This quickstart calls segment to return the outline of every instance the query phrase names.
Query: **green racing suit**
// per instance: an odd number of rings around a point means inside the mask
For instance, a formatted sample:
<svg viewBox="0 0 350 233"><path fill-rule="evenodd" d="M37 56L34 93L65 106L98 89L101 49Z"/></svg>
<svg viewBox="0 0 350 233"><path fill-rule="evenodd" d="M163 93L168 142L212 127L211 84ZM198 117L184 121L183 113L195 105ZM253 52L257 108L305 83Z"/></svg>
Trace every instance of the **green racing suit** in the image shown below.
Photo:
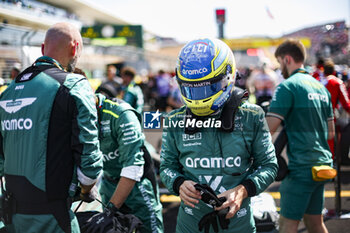
<svg viewBox="0 0 350 233"><path fill-rule="evenodd" d="M172 194L179 195L180 181L191 180L197 183L207 184L218 194L247 182L251 188L247 195L253 196L262 192L274 181L278 167L273 145L271 141L271 136L262 109L255 105L244 103L239 106L234 119L234 128L232 132L224 132L217 128L201 128L199 132L192 134L187 134L183 128L173 126L186 126L185 120L186 114L186 107L172 111L166 119L163 128L160 173L162 181ZM181 202L178 215L176 232L182 233L186 232L199 232L198 223L205 214L213 211L212 207L201 201L193 208ZM244 199L240 209L230 221L228 229L220 232L240 233L245 232L256 232L249 198Z"/></svg>
<svg viewBox="0 0 350 233"><path fill-rule="evenodd" d="M130 213L135 215L144 223L141 232L146 232L159 233L163 232L162 207L159 198L159 193L157 185L149 178L143 176L145 163L144 154L144 137L141 127L139 114L127 103L117 103L105 98L102 94L97 94L99 101L98 107L99 119L101 149L103 153L104 175L101 182L100 191L103 203L108 203L116 188L120 177L125 177L137 181L133 189L121 208L122 212Z"/></svg>

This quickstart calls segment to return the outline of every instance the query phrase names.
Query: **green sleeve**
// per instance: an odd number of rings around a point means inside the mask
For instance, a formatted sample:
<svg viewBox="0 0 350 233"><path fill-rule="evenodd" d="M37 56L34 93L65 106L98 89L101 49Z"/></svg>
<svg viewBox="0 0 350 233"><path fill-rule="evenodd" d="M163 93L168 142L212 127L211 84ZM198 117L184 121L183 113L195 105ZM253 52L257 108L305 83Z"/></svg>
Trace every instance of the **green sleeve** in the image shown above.
<svg viewBox="0 0 350 233"><path fill-rule="evenodd" d="M136 108L136 97L129 89L125 94L123 98L124 101L128 103L134 108Z"/></svg>
<svg viewBox="0 0 350 233"><path fill-rule="evenodd" d="M79 181L84 184L87 185L94 183L100 174L102 170L103 163L102 162L102 154L100 148L98 137L97 122L97 112L96 108L94 95L92 90L87 80L86 79L82 79L73 85L70 92L75 101L78 114L76 115L79 130L74 129L73 131L79 133L78 137L82 148L79 150L80 155L78 167L78 173ZM71 79L66 78L68 82L77 78L73 76ZM68 86L71 83L67 83Z"/></svg>
<svg viewBox="0 0 350 233"><path fill-rule="evenodd" d="M177 178L185 177L181 174L182 168L179 159L179 152L176 146L175 141L174 132L168 129L169 128L164 128L163 131L162 141L162 145L160 157L161 162L160 165L160 176L163 183L172 194L178 195L174 189L174 183ZM166 121L170 121L167 118Z"/></svg>
<svg viewBox="0 0 350 233"><path fill-rule="evenodd" d="M144 104L144 98L142 90L139 86L134 87L136 88L137 92L137 97L135 110L136 108L137 112L142 113Z"/></svg>
<svg viewBox="0 0 350 233"><path fill-rule="evenodd" d="M254 132L256 132L252 145L252 150L251 152L253 156L253 167L255 171L246 178L249 179L255 184L256 190L256 195L262 192L274 181L277 174L278 167L275 152L274 146L272 142L271 136L264 114L263 110L259 107L259 114L254 117L255 121L255 125Z"/></svg>
<svg viewBox="0 0 350 233"><path fill-rule="evenodd" d="M140 123L135 113L131 110L126 110L128 111L123 111L121 115L117 118L113 118L111 127L113 139L117 141L119 146L118 148L119 160L121 163L123 168L121 174L121 176L127 177L138 181L141 178L142 174L135 174L141 171L140 168L144 165L144 161L142 148L144 140L144 136L142 132Z"/></svg>
<svg viewBox="0 0 350 233"><path fill-rule="evenodd" d="M289 89L285 83L281 83L276 89L270 105L269 111L267 115L270 116L274 116L279 118L283 121L287 116L289 112L293 105L293 94L291 90Z"/></svg>
<svg viewBox="0 0 350 233"><path fill-rule="evenodd" d="M141 88L138 86L134 86L128 88L123 98L123 100L131 105L138 113L142 113L143 110L144 100L143 94Z"/></svg>

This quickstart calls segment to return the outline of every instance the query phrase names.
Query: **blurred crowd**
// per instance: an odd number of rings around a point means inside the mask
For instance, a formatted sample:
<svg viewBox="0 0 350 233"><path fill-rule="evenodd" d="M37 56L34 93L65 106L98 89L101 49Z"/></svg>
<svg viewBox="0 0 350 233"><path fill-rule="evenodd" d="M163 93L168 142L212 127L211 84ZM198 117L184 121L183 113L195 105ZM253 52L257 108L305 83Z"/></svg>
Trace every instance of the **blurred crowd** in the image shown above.
<svg viewBox="0 0 350 233"><path fill-rule="evenodd" d="M12 8L14 7L21 10L25 11L29 11L30 13L40 17L44 15L59 18L65 19L78 20L78 19L77 15L67 11L60 8L51 6L42 2L37 1L33 0L28 1L26 0L1 0L0 2L4 8Z"/></svg>
<svg viewBox="0 0 350 233"><path fill-rule="evenodd" d="M177 82L175 80L173 72L167 72L163 70L159 70L156 74L151 74L147 76L142 76L136 73L135 69L131 67L124 67L117 73L117 68L113 65L108 65L106 73L106 77L98 87L96 87L96 92L101 92L110 97L117 97L123 99L140 112L145 111L154 111L158 109L162 112L167 112L173 109L179 108L182 104L180 91L179 91ZM120 77L116 74L120 73Z"/></svg>
<svg viewBox="0 0 350 233"><path fill-rule="evenodd" d="M275 89L279 83L283 82L284 78L282 76L281 72L278 67L274 67L268 63L263 63L260 67L250 68L239 68L239 78L236 82L236 86L238 86L244 89L247 89L250 95L249 102L262 106L263 108L267 107L270 100L271 100L274 93ZM350 70L348 66L343 64L334 64L332 60L330 59L319 58L316 64L306 65L305 69L315 78L319 81L326 86L328 82L329 77L331 76L337 79L345 88L348 97L350 93ZM333 68L330 73L325 72L325 64L328 64L331 63ZM340 110L344 107L338 104L339 100L334 107Z"/></svg>
<svg viewBox="0 0 350 233"><path fill-rule="evenodd" d="M100 92L110 97L117 97L123 99L127 102L139 112L146 111L153 111L168 112L183 105L179 88L175 77L175 73L163 70L159 70L156 74L139 75L134 68L126 66L120 70L114 65L108 65L106 68L105 77L101 80L90 79L90 83L95 91ZM259 105L264 108L267 108L270 101L278 84L284 80L278 67L275 67L268 62L263 62L260 66L242 67L238 67L238 71L236 81L236 86L249 91L249 102ZM344 86L349 97L350 94L350 70L348 66L343 64L334 64L334 72L331 74L340 81ZM330 61L330 59L319 58L316 64L305 66L306 70L314 77L325 85L324 64ZM15 62L11 69L9 80L13 80L21 71L21 64ZM5 89L9 82L0 81L0 93ZM342 109L343 107L337 104L336 109Z"/></svg>

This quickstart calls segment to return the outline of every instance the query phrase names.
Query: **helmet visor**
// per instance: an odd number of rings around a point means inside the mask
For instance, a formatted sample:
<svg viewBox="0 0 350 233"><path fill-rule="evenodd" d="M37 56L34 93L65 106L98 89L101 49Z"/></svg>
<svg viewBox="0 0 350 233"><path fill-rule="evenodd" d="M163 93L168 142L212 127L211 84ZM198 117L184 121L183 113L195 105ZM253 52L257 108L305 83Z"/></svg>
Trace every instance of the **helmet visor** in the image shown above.
<svg viewBox="0 0 350 233"><path fill-rule="evenodd" d="M226 88L229 82L229 79L230 78L226 77L216 82L212 82L206 81L195 83L185 82L181 82L181 80L177 79L179 83L180 90L183 96L188 99L191 100L200 100L208 98L214 95L225 88Z"/></svg>

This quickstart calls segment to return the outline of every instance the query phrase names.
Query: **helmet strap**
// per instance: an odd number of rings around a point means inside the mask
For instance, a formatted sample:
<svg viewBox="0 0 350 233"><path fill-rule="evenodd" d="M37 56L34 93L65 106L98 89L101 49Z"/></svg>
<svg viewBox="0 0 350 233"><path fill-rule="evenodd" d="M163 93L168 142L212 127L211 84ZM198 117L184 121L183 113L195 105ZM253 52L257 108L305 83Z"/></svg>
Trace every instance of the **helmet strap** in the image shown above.
<svg viewBox="0 0 350 233"><path fill-rule="evenodd" d="M197 119L201 119L202 118L192 113L190 109L187 106L186 108L186 112L185 121L186 123L188 118L193 119L193 118ZM190 134L191 135L196 133L200 131L200 129L196 127L185 127L185 132L186 134Z"/></svg>
<svg viewBox="0 0 350 233"><path fill-rule="evenodd" d="M235 87L230 97L224 106L220 117L221 123L221 130L224 132L233 132L234 128L234 126L235 116L238 108L241 104L243 100L245 100L248 96L248 92L245 90Z"/></svg>

